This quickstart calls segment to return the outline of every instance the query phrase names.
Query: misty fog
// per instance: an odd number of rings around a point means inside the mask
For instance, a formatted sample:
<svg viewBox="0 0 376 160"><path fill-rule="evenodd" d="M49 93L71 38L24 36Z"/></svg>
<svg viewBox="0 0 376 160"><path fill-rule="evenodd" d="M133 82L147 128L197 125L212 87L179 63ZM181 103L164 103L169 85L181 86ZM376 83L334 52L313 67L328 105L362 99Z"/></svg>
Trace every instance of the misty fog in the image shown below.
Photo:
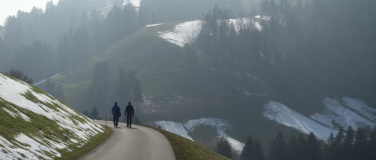
<svg viewBox="0 0 376 160"><path fill-rule="evenodd" d="M266 158L273 159L274 150L270 149L278 138L290 139L291 134L307 142L317 140L318 133L299 135L300 130L285 124L277 125L273 118L264 118L265 106L270 108L286 106L288 111L292 110L337 133L342 134L351 126L356 130L365 125L358 123L343 125L334 118L327 124L312 117L316 115L327 116L323 113L333 106L341 106L358 114L367 121L368 128L367 135L372 137L371 131L376 125L376 114L373 110L376 106L376 53L376 1L371 0L185 0L60 0L56 4L48 2L45 9L34 8L29 12L19 11L16 16L8 17L4 26L0 26L0 72L7 73L12 69L21 71L33 79L37 86L91 118L104 119L111 116L110 110L115 100L123 110L129 100L135 103L136 111L136 123L151 125L162 124L166 121L184 126L191 138L214 149L217 141L216 134L231 137L242 146L248 146L249 135L255 138ZM216 117L226 122L223 128L207 123L202 123L203 128L189 130L187 124L191 120L205 120ZM351 107L353 103L360 104L369 110L365 114ZM185 45L176 45L172 41L180 38ZM242 158L241 150L233 155L233 159ZM163 34L173 32L172 37L163 38ZM215 138L206 135L201 133L210 132ZM184 22L193 22L189 26L183 26ZM297 148L290 149L295 153ZM323 152L321 159L326 156ZM295 155L283 155L300 157Z"/></svg>

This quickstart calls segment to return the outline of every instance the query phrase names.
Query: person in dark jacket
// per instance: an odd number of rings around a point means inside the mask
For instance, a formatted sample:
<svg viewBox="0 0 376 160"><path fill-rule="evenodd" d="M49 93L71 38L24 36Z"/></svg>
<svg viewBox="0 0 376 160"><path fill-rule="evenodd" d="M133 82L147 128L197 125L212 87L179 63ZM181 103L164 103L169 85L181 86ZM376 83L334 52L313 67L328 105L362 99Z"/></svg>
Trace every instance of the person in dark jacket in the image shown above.
<svg viewBox="0 0 376 160"><path fill-rule="evenodd" d="M132 105L131 106L131 102L128 102L128 106L127 104L125 111L125 115L127 118L127 127L131 128L132 120L133 115L134 117L134 109Z"/></svg>
<svg viewBox="0 0 376 160"><path fill-rule="evenodd" d="M115 129L117 126L118 128L118 124L119 118L121 114L120 110L121 112L121 110L119 106L118 107L117 102L115 102L114 106L112 108L113 121Z"/></svg>

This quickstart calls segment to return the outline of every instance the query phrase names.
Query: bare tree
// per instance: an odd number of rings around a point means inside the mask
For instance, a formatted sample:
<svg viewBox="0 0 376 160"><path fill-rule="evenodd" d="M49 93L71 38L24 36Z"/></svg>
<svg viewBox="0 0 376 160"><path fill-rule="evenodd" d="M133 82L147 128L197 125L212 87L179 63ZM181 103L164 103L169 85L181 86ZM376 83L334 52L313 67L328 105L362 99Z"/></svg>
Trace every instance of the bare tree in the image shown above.
<svg viewBox="0 0 376 160"><path fill-rule="evenodd" d="M15 69L11 69L7 72L6 73L14 77L27 83L31 84L33 83L33 79L24 73L23 71Z"/></svg>

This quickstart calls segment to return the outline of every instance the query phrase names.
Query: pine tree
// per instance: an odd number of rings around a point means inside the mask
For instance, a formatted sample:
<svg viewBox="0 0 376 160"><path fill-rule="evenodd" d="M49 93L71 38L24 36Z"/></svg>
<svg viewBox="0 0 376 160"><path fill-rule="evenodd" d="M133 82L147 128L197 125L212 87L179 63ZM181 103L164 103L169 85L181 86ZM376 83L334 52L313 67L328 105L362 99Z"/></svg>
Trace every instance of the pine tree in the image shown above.
<svg viewBox="0 0 376 160"><path fill-rule="evenodd" d="M304 155L304 147L306 143L306 140L304 138L302 133L301 132L297 138L295 134L294 133L291 137L288 144L289 152L291 160L299 160L303 159Z"/></svg>
<svg viewBox="0 0 376 160"><path fill-rule="evenodd" d="M301 159L308 160L320 160L321 158L321 148L319 143L315 135L311 132L308 137L304 148L305 152L304 157Z"/></svg>
<svg viewBox="0 0 376 160"><path fill-rule="evenodd" d="M86 109L81 113L84 115L88 117L89 117L89 113Z"/></svg>
<svg viewBox="0 0 376 160"><path fill-rule="evenodd" d="M278 132L278 133L272 141L271 142L268 151L269 160L289 160L290 158L288 154L287 145L285 141L284 137L281 131Z"/></svg>
<svg viewBox="0 0 376 160"><path fill-rule="evenodd" d="M251 136L250 134L249 136L242 151L240 158L242 160L251 160L253 156L254 153L255 155L255 149L252 137Z"/></svg>
<svg viewBox="0 0 376 160"><path fill-rule="evenodd" d="M372 132L370 136L370 141L369 141L367 149L368 153L366 158L370 160L375 160L376 158L376 151L375 153L376 147L376 127L375 127Z"/></svg>
<svg viewBox="0 0 376 160"><path fill-rule="evenodd" d="M216 152L226 157L231 159L232 158L232 154L233 150L229 143L224 137L220 137L218 142L217 143L215 150L215 152Z"/></svg>
<svg viewBox="0 0 376 160"><path fill-rule="evenodd" d="M350 160L354 159L354 153L353 155L354 151L353 146L354 138L355 134L354 136L354 131L350 125L348 129L347 129L343 143L343 150L342 148L345 160L345 159Z"/></svg>
<svg viewBox="0 0 376 160"><path fill-rule="evenodd" d="M334 137L335 139L333 132L331 132L331 133L327 140L327 143L325 143L323 151L323 158L324 160L328 160L332 159L333 155L333 151L334 152L332 147L332 143L334 143Z"/></svg>
<svg viewBox="0 0 376 160"><path fill-rule="evenodd" d="M96 107L93 107L92 111L90 113L89 117L92 119L100 119L99 114L99 113Z"/></svg>
<svg viewBox="0 0 376 160"><path fill-rule="evenodd" d="M356 130L355 135L354 149L355 155L355 159L367 159L367 151L369 151L369 147L367 147L367 137L364 128L360 127Z"/></svg>
<svg viewBox="0 0 376 160"><path fill-rule="evenodd" d="M262 150L260 141L256 139L254 141L254 148L255 150L254 155L252 160L264 160L264 154Z"/></svg>
<svg viewBox="0 0 376 160"><path fill-rule="evenodd" d="M332 155L331 159L334 160L340 160L344 159L343 152L343 142L345 137L343 128L341 127L339 127L339 130L337 134L334 139L333 143L330 144L331 152L332 150Z"/></svg>

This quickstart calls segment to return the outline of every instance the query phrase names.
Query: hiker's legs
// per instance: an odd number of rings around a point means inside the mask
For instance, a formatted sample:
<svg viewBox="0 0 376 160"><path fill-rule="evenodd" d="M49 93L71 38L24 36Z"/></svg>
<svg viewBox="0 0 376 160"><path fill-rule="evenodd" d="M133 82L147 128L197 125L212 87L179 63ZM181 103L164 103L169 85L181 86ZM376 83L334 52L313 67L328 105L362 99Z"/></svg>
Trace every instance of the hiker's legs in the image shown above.
<svg viewBox="0 0 376 160"><path fill-rule="evenodd" d="M116 127L116 116L113 116L113 119L114 127Z"/></svg>
<svg viewBox="0 0 376 160"><path fill-rule="evenodd" d="M128 116L127 114L127 127L130 127L131 120L131 116Z"/></svg>
<svg viewBox="0 0 376 160"><path fill-rule="evenodd" d="M131 127L132 123L132 116L128 116L130 117L129 120L130 118L129 122L130 120L129 124L129 127Z"/></svg>
<svg viewBox="0 0 376 160"><path fill-rule="evenodd" d="M119 117L116 117L115 120L115 124L117 128L118 126Z"/></svg>

